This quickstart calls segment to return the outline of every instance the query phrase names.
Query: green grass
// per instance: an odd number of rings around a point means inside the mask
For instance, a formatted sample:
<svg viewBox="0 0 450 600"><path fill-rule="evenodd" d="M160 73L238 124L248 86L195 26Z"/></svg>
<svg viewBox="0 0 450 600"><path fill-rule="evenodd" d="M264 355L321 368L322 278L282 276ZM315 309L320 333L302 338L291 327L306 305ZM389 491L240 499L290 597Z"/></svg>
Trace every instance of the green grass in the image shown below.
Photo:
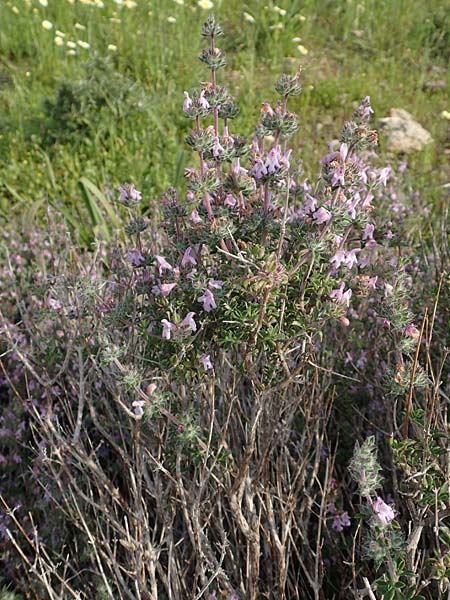
<svg viewBox="0 0 450 600"><path fill-rule="evenodd" d="M174 0L138 0L136 8L119 7L113 0L104 0L104 8L86 5L78 0L49 0L46 8L36 0L0 3L0 211L9 216L14 208L20 216L37 202L47 201L59 207L86 240L106 226L109 208L108 196L87 195L82 179L104 192L126 181L133 181L152 205L168 185L182 185L183 167L189 164L190 155L183 141L190 125L181 112L183 93L207 75L197 57L201 42L199 32L207 13L190 0L179 6ZM442 0L343 0L339 2L325 0L279 1L286 14L281 16L273 2L216 0L214 9L226 32L219 45L227 52L229 66L218 75L240 102L241 112L236 122L239 132L251 136L261 102L274 99L273 82L283 70L292 72L302 62L304 92L290 107L299 113L302 126L295 142L308 172L316 172L319 158L326 150L326 142L339 136L340 122L352 112L352 103L369 94L378 116L385 116L391 107L401 107L412 113L431 133L436 141L432 148L410 159L415 173L413 184L429 198L437 200L447 175L449 123L439 115L449 109L447 67L450 56L450 17ZM88 41L90 48L77 47L75 56L68 55L66 41ZM63 47L54 43L56 29L66 34ZM254 16L254 24L243 19L243 10ZM45 18L54 25L50 32L41 26ZM428 83L444 81L445 87L430 88ZM297 47L301 43L309 52L302 57ZM116 52L107 49L110 43L118 47ZM92 209L93 202L100 202L97 212Z"/></svg>

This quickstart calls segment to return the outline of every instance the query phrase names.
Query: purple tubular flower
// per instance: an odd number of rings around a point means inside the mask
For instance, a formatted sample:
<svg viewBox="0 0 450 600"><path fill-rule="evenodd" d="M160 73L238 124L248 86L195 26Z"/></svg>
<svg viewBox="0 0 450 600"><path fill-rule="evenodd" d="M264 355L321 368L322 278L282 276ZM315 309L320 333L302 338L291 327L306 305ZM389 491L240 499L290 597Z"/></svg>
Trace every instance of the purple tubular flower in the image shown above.
<svg viewBox="0 0 450 600"><path fill-rule="evenodd" d="M290 164L289 159L292 153L292 149L290 149L284 153L279 162L280 162L280 165L285 168L288 169L290 168Z"/></svg>
<svg viewBox="0 0 450 600"><path fill-rule="evenodd" d="M132 266L137 267L141 266L145 261L144 257L141 252L137 249L131 249L127 254L127 260Z"/></svg>
<svg viewBox="0 0 450 600"><path fill-rule="evenodd" d="M203 354L199 360L199 361L202 365L203 366L205 371L207 371L213 369L213 364L212 362L209 354Z"/></svg>
<svg viewBox="0 0 450 600"><path fill-rule="evenodd" d="M134 184L126 184L123 186L119 186L118 190L120 193L119 197L119 201L123 204L128 207L137 205L141 201L142 195L136 188Z"/></svg>
<svg viewBox="0 0 450 600"><path fill-rule="evenodd" d="M224 205L230 208L234 208L236 205L237 201L235 197L232 194L228 193L225 198L224 201Z"/></svg>
<svg viewBox="0 0 450 600"><path fill-rule="evenodd" d="M196 300L199 302L203 303L203 307L206 312L209 312L217 307L213 293L208 289L204 289L202 296L201 296Z"/></svg>
<svg viewBox="0 0 450 600"><path fill-rule="evenodd" d="M323 207L321 207L315 211L313 215L313 219L315 220L316 224L321 224L326 223L330 220L332 215L331 214L328 210Z"/></svg>
<svg viewBox="0 0 450 600"><path fill-rule="evenodd" d="M167 261L164 257L159 255L155 255L154 259L156 259L159 271L159 274L162 275L163 271L166 270L173 270L172 266Z"/></svg>
<svg viewBox="0 0 450 600"><path fill-rule="evenodd" d="M410 337L414 339L418 340L420 336L420 332L418 328L412 323L408 325L407 325L404 331L404 335L407 337Z"/></svg>
<svg viewBox="0 0 450 600"><path fill-rule="evenodd" d="M369 120L371 116L374 112L370 104L370 96L366 96L362 101L359 107L358 108L358 112L362 119Z"/></svg>
<svg viewBox="0 0 450 600"><path fill-rule="evenodd" d="M370 501L370 504L372 509L376 515L378 519L382 525L387 525L395 518L395 514L393 508L387 504L378 496L374 502Z"/></svg>
<svg viewBox="0 0 450 600"><path fill-rule="evenodd" d="M338 250L331 259L330 261L333 265L336 270L339 269L339 268L341 264L345 263L346 253L344 250Z"/></svg>
<svg viewBox="0 0 450 600"><path fill-rule="evenodd" d="M189 217L189 219L192 223L197 224L202 222L202 220L198 213L197 209L193 209Z"/></svg>
<svg viewBox="0 0 450 600"><path fill-rule="evenodd" d="M338 532L342 532L344 528L344 527L348 527L352 524L351 523L347 510L343 512L335 515L333 522L332 528L336 531Z"/></svg>
<svg viewBox="0 0 450 600"><path fill-rule="evenodd" d="M273 174L277 170L283 168L279 161L282 159L281 153L281 149L279 145L277 145L269 151L268 155L265 161L265 166L269 174Z"/></svg>
<svg viewBox="0 0 450 600"><path fill-rule="evenodd" d="M211 279L208 284L208 287L211 289L222 289L223 285L223 281L219 280Z"/></svg>
<svg viewBox="0 0 450 600"><path fill-rule="evenodd" d="M254 166L250 169L250 173L254 178L258 180L262 178L266 175L267 175L267 169L262 159L258 158L255 162Z"/></svg>
<svg viewBox="0 0 450 600"><path fill-rule="evenodd" d="M182 327L190 327L193 332L197 332L197 325L193 317L197 313L190 311L182 321L181 324Z"/></svg>
<svg viewBox="0 0 450 600"><path fill-rule="evenodd" d="M345 305L349 307L352 294L351 288L344 292L345 286L345 282L341 282L339 288L332 291L329 295L330 299L335 299L337 303Z"/></svg>
<svg viewBox="0 0 450 600"><path fill-rule="evenodd" d="M200 91L200 95L198 101L199 106L204 109L209 109L210 107L209 103L205 97L205 90Z"/></svg>
<svg viewBox="0 0 450 600"><path fill-rule="evenodd" d="M190 246L185 250L181 263L181 267L184 267L188 265L192 265L194 266L198 263L192 254L193 250L191 246Z"/></svg>
<svg viewBox="0 0 450 600"><path fill-rule="evenodd" d="M191 108L192 104L192 101L187 91L184 91L184 98L183 107L183 111L187 111Z"/></svg>
<svg viewBox="0 0 450 600"><path fill-rule="evenodd" d="M378 280L378 276L373 276L375 277L370 278L368 282L368 287L369 287L375 290L376 289L376 285Z"/></svg>
<svg viewBox="0 0 450 600"><path fill-rule="evenodd" d="M361 249L359 248L355 248L345 253L345 259L343 260L343 264L349 269L351 269L354 264L355 266L358 262L358 260L356 256L356 253L361 251Z"/></svg>
<svg viewBox="0 0 450 600"><path fill-rule="evenodd" d="M382 169L379 173L379 180L380 184L384 187L386 187L387 181L389 178L391 174L392 170L390 166L388 164L388 166Z"/></svg>
<svg viewBox="0 0 450 600"><path fill-rule="evenodd" d="M217 158L221 155L219 154L224 151L224 149L222 145L220 143L219 137L216 137L215 140L212 150L213 155L216 159Z"/></svg>
<svg viewBox="0 0 450 600"><path fill-rule="evenodd" d="M313 197L308 193L305 193L304 199L305 198L302 208L305 214L309 214L314 212L316 210L317 206L317 199Z"/></svg>
<svg viewBox="0 0 450 600"><path fill-rule="evenodd" d="M171 338L171 333L176 329L176 325L170 322L166 319L162 319L161 322L163 326L162 337L164 339L170 340Z"/></svg>
<svg viewBox="0 0 450 600"><path fill-rule="evenodd" d="M362 240L372 240L375 227L372 223L368 223L365 227L363 231Z"/></svg>
<svg viewBox="0 0 450 600"><path fill-rule="evenodd" d="M343 165L339 165L334 171L332 176L331 185L334 186L339 186L337 185L344 186L345 184L345 166Z"/></svg>
<svg viewBox="0 0 450 600"><path fill-rule="evenodd" d="M169 295L172 290L177 284L175 283L164 283L159 286L160 291L162 296L165 297L169 296Z"/></svg>

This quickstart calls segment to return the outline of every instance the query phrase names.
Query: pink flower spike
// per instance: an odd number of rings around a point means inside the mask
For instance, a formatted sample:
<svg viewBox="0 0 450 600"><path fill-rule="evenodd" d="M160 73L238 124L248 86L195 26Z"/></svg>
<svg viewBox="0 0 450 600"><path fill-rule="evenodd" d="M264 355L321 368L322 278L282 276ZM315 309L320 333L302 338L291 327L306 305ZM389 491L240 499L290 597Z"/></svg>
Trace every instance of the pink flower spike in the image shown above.
<svg viewBox="0 0 450 600"><path fill-rule="evenodd" d="M190 246L185 250L181 263L181 267L185 267L188 265L192 265L194 266L198 263L192 254L193 250L191 246Z"/></svg>
<svg viewBox="0 0 450 600"><path fill-rule="evenodd" d="M176 325L170 322L166 319L162 319L161 322L163 326L162 338L165 339L170 340L171 338L171 333L176 329Z"/></svg>
<svg viewBox="0 0 450 600"><path fill-rule="evenodd" d="M154 259L156 259L159 271L159 274L162 275L163 271L166 270L172 270L172 266L167 262L165 258L159 255L155 255Z"/></svg>
<svg viewBox="0 0 450 600"><path fill-rule="evenodd" d="M181 322L181 326L186 327L190 327L193 332L196 332L197 328L197 325L193 317L197 313L190 311L186 316Z"/></svg>
<svg viewBox="0 0 450 600"><path fill-rule="evenodd" d="M207 371L213 369L213 364L212 362L209 354L203 354L200 359L199 361L202 365L203 366L205 371Z"/></svg>
<svg viewBox="0 0 450 600"><path fill-rule="evenodd" d="M387 504L379 497L373 502L370 502L372 509L381 523L383 525L387 525L395 518L395 514L393 508Z"/></svg>
<svg viewBox="0 0 450 600"><path fill-rule="evenodd" d="M215 309L217 305L216 304L215 299L213 294L209 289L205 289L202 295L198 299L197 297L197 301L203 303L203 307L206 312L210 312L211 310Z"/></svg>

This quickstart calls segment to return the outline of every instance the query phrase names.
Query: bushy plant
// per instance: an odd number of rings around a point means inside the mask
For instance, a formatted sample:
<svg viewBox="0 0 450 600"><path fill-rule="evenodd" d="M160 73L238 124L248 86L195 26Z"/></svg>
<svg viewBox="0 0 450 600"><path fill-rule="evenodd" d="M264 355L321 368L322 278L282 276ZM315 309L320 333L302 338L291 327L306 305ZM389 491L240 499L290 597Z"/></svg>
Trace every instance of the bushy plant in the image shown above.
<svg viewBox="0 0 450 600"><path fill-rule="evenodd" d="M115 243L98 243L91 253L79 250L51 213L47 232L10 233L4 244L2 286L3 385L9 412L1 491L6 511L2 534L19 553L26 567L17 569L5 544L4 561L19 590L32 586L39 598L318 598L358 596L361 584L373 595L371 585L394 598L400 580L379 579L375 568L384 557L412 562L402 573L412 593L444 593L446 584L443 526L430 550L422 543L423 561L431 561L426 582L414 576L414 554L403 554L403 536L387 534L395 513L377 494L381 481L375 448L380 445L391 469L390 484L397 508L413 477L427 506L420 519L433 515L438 524L444 519L449 486L442 477L448 456L442 434L444 428L431 358L421 368L418 354L425 335L410 295L421 268L413 261L399 260L395 223L385 216L392 168L379 166L373 151L378 136L369 123L373 111L368 97L355 106L353 118L343 126L338 149L329 148L316 181L306 177L287 144L300 125L297 115L288 111L288 97L301 93L301 72L282 76L276 83L277 103L264 102L251 144L231 127L238 115L237 103L217 77L227 60L216 44L223 31L212 16L201 29L206 45L199 58L210 71L210 79L184 95L183 112L194 124L186 140L194 152L193 166L186 169L187 194L169 188L151 216L140 212L141 194L131 182L120 187L116 202L125 224ZM367 505L372 539L360 541L354 528L356 490L345 474L354 440L366 438L370 427L379 433L361 445L350 467ZM23 491L16 474L24 472L13 438L32 456L34 486ZM430 466L440 459L426 496L416 453ZM58 516L57 527L47 520L52 506ZM383 433L393 433L392 446L383 443ZM41 499L26 518L19 502L28 509ZM365 565L368 556L376 561L373 571ZM434 440L428 454L419 446ZM435 505L429 499L439 481ZM403 512L405 532L412 518ZM389 572L398 574L399 562Z"/></svg>

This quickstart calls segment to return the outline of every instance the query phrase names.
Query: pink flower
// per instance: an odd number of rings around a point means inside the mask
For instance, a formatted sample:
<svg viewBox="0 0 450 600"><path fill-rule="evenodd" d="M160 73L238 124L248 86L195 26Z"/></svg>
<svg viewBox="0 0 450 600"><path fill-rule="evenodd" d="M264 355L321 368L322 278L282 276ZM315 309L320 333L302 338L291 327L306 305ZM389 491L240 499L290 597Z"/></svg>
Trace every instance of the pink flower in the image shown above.
<svg viewBox="0 0 450 600"><path fill-rule="evenodd" d="M141 400L137 400L132 403L132 405L134 408L134 413L136 417L141 418L142 418L144 412L143 408L145 404L145 401Z"/></svg>
<svg viewBox="0 0 450 600"><path fill-rule="evenodd" d="M268 114L268 115L272 116L275 114L272 108L268 102L264 102L262 105L261 112L262 115Z"/></svg>
<svg viewBox="0 0 450 600"><path fill-rule="evenodd" d="M203 354L200 359L199 361L202 365L203 366L205 371L207 371L213 369L213 364L212 362L209 354Z"/></svg>
<svg viewBox="0 0 450 600"><path fill-rule="evenodd" d="M351 269L353 265L357 264L358 260L356 256L356 253L361 251L361 249L360 248L356 248L346 252L345 257L343 264L349 269Z"/></svg>
<svg viewBox="0 0 450 600"><path fill-rule="evenodd" d="M47 302L48 307L54 310L60 310L62 307L61 303L57 300L51 297L48 297Z"/></svg>
<svg viewBox="0 0 450 600"><path fill-rule="evenodd" d="M203 303L203 307L206 312L209 312L217 307L213 293L208 289L205 289L202 295L196 300L199 302Z"/></svg>
<svg viewBox="0 0 450 600"><path fill-rule="evenodd" d="M284 153L279 162L281 166L287 169L291 168L290 167L290 163L289 159L292 153L292 149L290 149Z"/></svg>
<svg viewBox="0 0 450 600"><path fill-rule="evenodd" d="M330 261L334 266L335 269L338 269L342 263L343 264L345 262L346 252L343 250L338 250L335 254L331 259Z"/></svg>
<svg viewBox="0 0 450 600"><path fill-rule="evenodd" d="M414 339L418 340L420 336L420 332L417 327L413 324L408 324L405 329L404 334L406 337L410 337Z"/></svg>
<svg viewBox="0 0 450 600"><path fill-rule="evenodd" d="M374 229L375 229L374 225L370 223L368 223L365 227L363 232L362 239L363 240L372 240L373 238Z"/></svg>
<svg viewBox="0 0 450 600"><path fill-rule="evenodd" d="M162 337L164 339L170 340L171 338L171 333L176 329L176 325L170 322L166 319L162 319L161 322L163 326Z"/></svg>
<svg viewBox="0 0 450 600"><path fill-rule="evenodd" d="M193 312L189 312L186 316L181 322L181 326L186 327L190 327L194 333L197 329L197 325L193 317L197 313Z"/></svg>
<svg viewBox="0 0 450 600"><path fill-rule="evenodd" d="M338 304L344 304L349 307L352 294L351 288L344 292L345 286L345 282L342 282L338 289L333 290L329 295L330 299L335 299Z"/></svg>
<svg viewBox="0 0 450 600"><path fill-rule="evenodd" d="M326 223L330 220L332 215L331 214L328 210L323 207L320 207L319 209L314 212L313 218L316 222L316 224L319 224Z"/></svg>
<svg viewBox="0 0 450 600"><path fill-rule="evenodd" d="M162 275L163 271L166 270L171 270L173 269L171 265L167 262L165 258L159 255L155 255L154 259L156 259L159 271L159 274Z"/></svg>
<svg viewBox="0 0 450 600"><path fill-rule="evenodd" d="M334 518L332 527L335 531L339 532L343 532L344 527L348 527L352 524L351 523L347 510L343 512L335 515Z"/></svg>
<svg viewBox="0 0 450 600"><path fill-rule="evenodd" d="M183 107L183 111L187 112L192 105L192 101L187 91L184 91L184 98Z"/></svg>
<svg viewBox="0 0 450 600"><path fill-rule="evenodd" d="M395 518L395 514L393 508L387 504L378 496L374 502L370 501L370 504L372 509L381 523L383 525L387 525Z"/></svg>
<svg viewBox="0 0 450 600"><path fill-rule="evenodd" d="M282 165L278 162L281 160L281 149L279 145L277 145L269 151L268 155L265 161L265 166L269 174L275 173L276 169L281 169Z"/></svg>
<svg viewBox="0 0 450 600"><path fill-rule="evenodd" d="M215 158L218 158L220 154L220 153L224 151L224 149L220 143L219 137L215 136L215 141L212 149L212 153Z"/></svg>
<svg viewBox="0 0 450 600"><path fill-rule="evenodd" d="M263 178L266 174L267 176L267 169L265 165L262 160L258 158L255 162L254 166L250 169L250 173L256 180Z"/></svg>
<svg viewBox="0 0 450 600"><path fill-rule="evenodd" d="M224 205L229 207L230 208L234 208L236 205L237 201L235 197L231 194L227 194L224 200Z"/></svg>
<svg viewBox="0 0 450 600"><path fill-rule="evenodd" d="M190 246L185 250L181 263L181 267L184 267L188 265L192 265L194 266L198 263L192 254L193 250L191 246Z"/></svg>
<svg viewBox="0 0 450 600"><path fill-rule="evenodd" d="M223 285L223 281L219 280L210 279L208 286L211 289L222 289Z"/></svg>
<svg viewBox="0 0 450 600"><path fill-rule="evenodd" d="M202 90L199 97L198 102L199 106L204 109L209 109L210 107L209 103L205 97L205 90Z"/></svg>
<svg viewBox="0 0 450 600"><path fill-rule="evenodd" d="M304 198L304 202L302 206L303 211L307 214L312 213L316 210L317 206L317 200L308 193L306 191Z"/></svg>
<svg viewBox="0 0 450 600"><path fill-rule="evenodd" d="M334 171L332 175L331 185L333 186L333 187L338 185L343 186L345 185L345 166L343 165L339 165Z"/></svg>
<svg viewBox="0 0 450 600"><path fill-rule="evenodd" d="M175 286L176 286L176 283L164 283L159 286L160 290L160 291L163 297L167 297Z"/></svg>
<svg viewBox="0 0 450 600"><path fill-rule="evenodd" d="M346 159L348 154L348 146L346 143L342 143L340 147L339 155L342 162L345 162Z"/></svg>
<svg viewBox="0 0 450 600"><path fill-rule="evenodd" d="M388 166L382 169L379 173L379 180L380 184L384 187L386 187L387 181L389 178L392 170L390 166L388 164Z"/></svg>
<svg viewBox="0 0 450 600"><path fill-rule="evenodd" d="M198 213L197 209L193 209L189 217L189 219L192 223L197 224L202 222L202 220Z"/></svg>
<svg viewBox="0 0 450 600"><path fill-rule="evenodd" d="M369 287L375 290L376 289L376 285L378 280L378 276L373 276L375 277L370 278L368 282L368 287Z"/></svg>

